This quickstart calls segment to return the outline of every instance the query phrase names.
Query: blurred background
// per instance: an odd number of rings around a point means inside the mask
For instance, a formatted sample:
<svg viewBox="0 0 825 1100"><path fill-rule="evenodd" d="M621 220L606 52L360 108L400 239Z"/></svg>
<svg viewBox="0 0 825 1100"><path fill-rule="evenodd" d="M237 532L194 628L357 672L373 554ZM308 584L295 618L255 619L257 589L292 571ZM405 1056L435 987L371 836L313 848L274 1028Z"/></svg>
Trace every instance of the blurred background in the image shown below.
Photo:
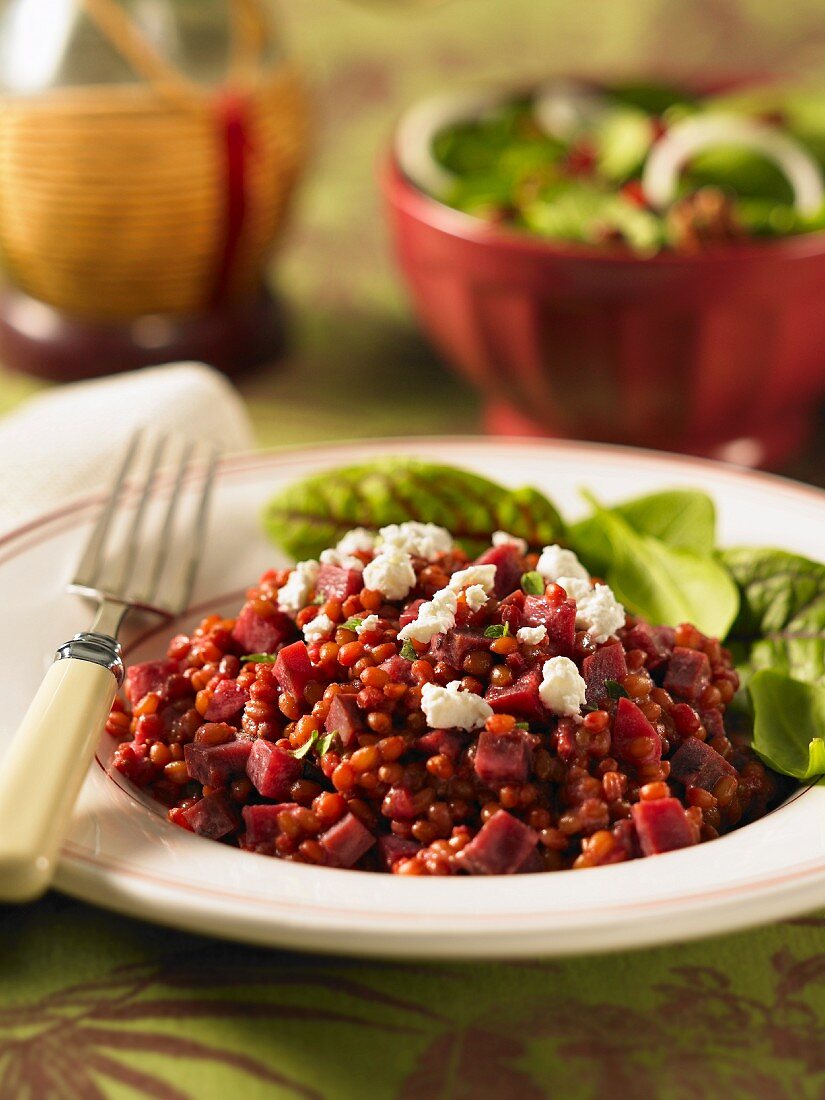
<svg viewBox="0 0 825 1100"><path fill-rule="evenodd" d="M420 331L391 250L376 174L397 116L422 95L472 82L541 80L571 72L600 80L629 76L699 79L766 73L825 83L825 15L821 0L679 0L455 0L442 4L393 2L351 3L346 0L281 0L267 8L279 42L268 57L277 59L281 48L304 80L311 106L306 128L307 160L277 254L267 264L267 273L283 305L285 337L279 332L262 364L234 376L250 410L259 443L266 446L385 434L474 432L481 429L481 400L473 387L450 371ZM122 0L121 6L148 34L157 52L195 79L210 80L212 59L198 56L195 38L177 58L173 42L175 18L192 21L195 8L206 19L216 0L201 5L192 0ZM0 369L0 411L8 411L47 383L6 366ZM825 484L822 420L813 439L781 467ZM3 27L7 92L11 71L26 74L25 37L15 40L15 62L9 63L9 36L19 32L21 0L6 0ZM0 134L0 180L9 185L10 146ZM51 225L55 234L70 233L73 207L67 204L64 222ZM95 71L88 45L74 75ZM94 372L107 370L105 351L100 351ZM53 1L35 0L42 14ZM825 350L822 346L820 372L825 371Z"/></svg>

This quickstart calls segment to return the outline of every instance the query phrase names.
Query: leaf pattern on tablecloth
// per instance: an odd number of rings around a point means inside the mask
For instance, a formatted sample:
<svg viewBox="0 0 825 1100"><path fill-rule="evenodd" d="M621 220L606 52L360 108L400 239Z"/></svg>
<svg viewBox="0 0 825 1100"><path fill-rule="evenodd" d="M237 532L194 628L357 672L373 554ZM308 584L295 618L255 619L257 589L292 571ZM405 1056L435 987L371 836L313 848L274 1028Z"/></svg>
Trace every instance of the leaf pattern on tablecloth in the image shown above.
<svg viewBox="0 0 825 1100"><path fill-rule="evenodd" d="M666 1095L669 1100L695 1100L702 1096L768 1100L820 1100L825 1093L825 1015L813 1006L825 1007L825 953L798 957L785 947L770 958L769 993L763 998L736 990L729 975L713 966L673 965L668 970L668 980L651 985L653 1004L649 1007L553 994L554 976L564 973L560 964L547 964L548 996L499 1005L434 1038L400 1088L396 1100L474 1100L513 1095L523 1100L563 1095L566 1100L589 1100L593 1097L640 1100ZM808 917L804 923L825 930L825 919ZM753 1051L760 1051L758 1066Z"/></svg>
<svg viewBox="0 0 825 1100"><path fill-rule="evenodd" d="M214 962L214 949L207 948L157 964L118 966L106 978L60 989L30 1004L18 1004L0 1010L0 1100L105 1100L109 1084L119 1084L154 1100L189 1100L194 1095L174 1081L140 1068L140 1055L160 1055L182 1060L190 1059L225 1067L260 1085L270 1085L304 1100L322 1100L321 1092L273 1068L263 1059L164 1029L164 1021L174 1021L178 1029L202 1018L300 1021L311 1027L345 1024L366 1030L413 1038L427 1025L443 1021L436 1012L402 996L385 993L335 968L296 967L293 959L266 952L222 964ZM290 998L291 990L315 990L324 995L324 1006L308 1006ZM409 1024L383 1018L386 1012L410 1017ZM402 975L407 968L398 963L397 969Z"/></svg>
<svg viewBox="0 0 825 1100"><path fill-rule="evenodd" d="M614 1098L618 1100L691 1100L707 1097L741 1100L821 1100L825 1078L825 960L816 934L825 929L822 916L793 921L804 928L802 940L784 938L754 959L724 956L724 939L712 951L701 944L621 957L623 970L601 983L596 976L610 968L609 960L528 961L487 965L384 963L294 955L215 944L173 950L153 963L118 966L94 980L80 981L35 1000L0 1007L0 1100L105 1100L121 1090L152 1100L192 1100L205 1094L191 1083L188 1067L207 1066L230 1077L239 1095L315 1100L510 1100ZM245 1051L237 1040L258 1022L268 1027ZM352 1063L366 1056L370 1084L367 1090ZM313 1061L327 1072L313 1079ZM751 963L759 973L756 981L748 980Z"/></svg>
<svg viewBox="0 0 825 1100"><path fill-rule="evenodd" d="M471 1026L448 1031L438 1036L419 1060L417 1066L407 1078L398 1094L398 1100L471 1100L486 1096L506 1098L512 1096L522 1100L544 1100L545 1094L529 1074L514 1064L524 1055L523 1043L518 1038L482 1027Z"/></svg>

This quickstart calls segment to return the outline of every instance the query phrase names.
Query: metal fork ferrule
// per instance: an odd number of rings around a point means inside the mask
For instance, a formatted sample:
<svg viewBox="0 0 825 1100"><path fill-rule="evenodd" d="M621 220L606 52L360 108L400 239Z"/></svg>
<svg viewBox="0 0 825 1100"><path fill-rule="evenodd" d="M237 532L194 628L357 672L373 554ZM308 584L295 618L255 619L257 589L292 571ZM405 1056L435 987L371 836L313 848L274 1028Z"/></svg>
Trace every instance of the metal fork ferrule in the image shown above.
<svg viewBox="0 0 825 1100"><path fill-rule="evenodd" d="M65 643L57 650L55 661L72 658L98 664L110 670L114 675L119 686L123 683L124 669L121 646L115 639L107 635L93 632L81 632Z"/></svg>

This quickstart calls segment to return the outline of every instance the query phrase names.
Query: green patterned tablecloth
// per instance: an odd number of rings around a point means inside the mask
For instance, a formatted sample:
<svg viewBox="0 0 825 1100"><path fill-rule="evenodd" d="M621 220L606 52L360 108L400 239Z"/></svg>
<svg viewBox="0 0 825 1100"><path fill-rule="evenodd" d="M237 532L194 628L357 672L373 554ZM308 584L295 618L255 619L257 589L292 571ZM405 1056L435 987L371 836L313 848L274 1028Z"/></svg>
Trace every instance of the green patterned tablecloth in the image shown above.
<svg viewBox="0 0 825 1100"><path fill-rule="evenodd" d="M135 1098L301 1097L328 1100L534 1100L762 1098L775 1100L821 1100L825 1094L825 918L814 916L716 940L588 959L466 965L358 962L260 951L195 938L117 917L53 894L35 905L0 911L0 1100ZM598 74L652 65L685 74L709 68L824 73L822 0L717 0L689 5L666 0L467 0L397 19L329 0L283 0L281 7L291 51L305 59L318 92L318 148L276 276L291 315L292 348L284 363L241 380L262 445L397 433L474 431L478 426L478 400L442 367L416 334L385 249L373 180L375 152L398 108L424 90L473 77L511 77L576 69ZM825 432L789 471L825 485ZM21 400L37 384L0 373L0 412Z"/></svg>

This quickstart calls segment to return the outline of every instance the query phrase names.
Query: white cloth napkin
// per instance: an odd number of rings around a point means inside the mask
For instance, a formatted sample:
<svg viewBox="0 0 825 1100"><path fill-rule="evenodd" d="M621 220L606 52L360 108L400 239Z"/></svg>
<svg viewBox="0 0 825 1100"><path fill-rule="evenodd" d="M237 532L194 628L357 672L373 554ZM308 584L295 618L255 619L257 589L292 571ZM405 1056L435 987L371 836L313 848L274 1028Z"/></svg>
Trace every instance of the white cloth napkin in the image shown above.
<svg viewBox="0 0 825 1100"><path fill-rule="evenodd" d="M68 497L109 485L126 440L138 427L212 442L226 452L249 449L255 444L251 424L240 395L222 375L201 363L180 363L137 371L103 379L61 386L35 396L0 421L0 533L64 502Z"/></svg>

